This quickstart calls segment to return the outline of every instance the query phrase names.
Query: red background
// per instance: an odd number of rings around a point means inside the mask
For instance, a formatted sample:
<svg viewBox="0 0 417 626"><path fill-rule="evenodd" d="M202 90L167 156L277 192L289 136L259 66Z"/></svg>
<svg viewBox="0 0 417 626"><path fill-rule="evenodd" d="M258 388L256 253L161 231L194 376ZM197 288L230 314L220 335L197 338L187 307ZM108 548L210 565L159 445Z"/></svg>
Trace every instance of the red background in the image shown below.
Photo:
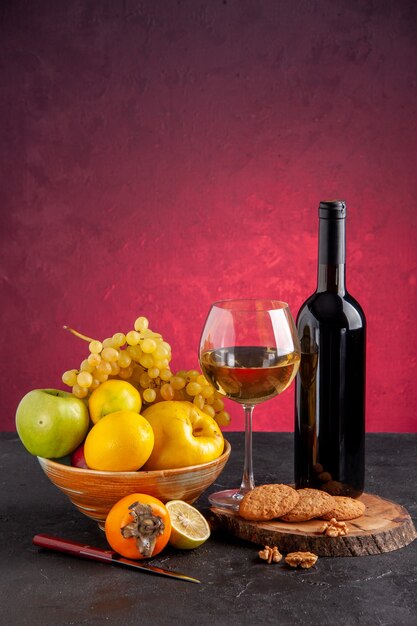
<svg viewBox="0 0 417 626"><path fill-rule="evenodd" d="M14 430L14 413L20 397L32 388L60 386L61 371L78 366L87 346L61 329L65 323L99 339L130 328L135 318L143 313L173 347L173 368L194 368L200 333L210 302L220 298L261 296L288 300L295 315L303 300L316 288L317 202L330 197L343 197L348 203L348 288L364 307L368 321L368 359L367 426L369 431L416 431L416 339L415 294L417 278L416 229L417 12L414 1L304 0L54 1L30 2L18 1L1 3L1 249L1 429ZM293 430L293 389L255 410L256 430ZM242 428L241 408L231 406L234 430Z"/></svg>

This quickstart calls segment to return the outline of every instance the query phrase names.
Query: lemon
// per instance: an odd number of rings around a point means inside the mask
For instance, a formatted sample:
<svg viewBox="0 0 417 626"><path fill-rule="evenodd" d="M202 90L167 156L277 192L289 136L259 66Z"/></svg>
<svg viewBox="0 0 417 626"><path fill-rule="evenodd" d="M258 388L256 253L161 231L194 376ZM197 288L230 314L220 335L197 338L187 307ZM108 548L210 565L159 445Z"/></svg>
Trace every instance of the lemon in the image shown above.
<svg viewBox="0 0 417 626"><path fill-rule="evenodd" d="M193 549L198 547L204 543L210 536L210 528L206 520L198 510L189 504L181 500L173 500L166 503L166 507L170 516L172 529L169 543L174 547L180 549Z"/></svg>
<svg viewBox="0 0 417 626"><path fill-rule="evenodd" d="M154 443L154 436L152 428L145 418L137 413L130 411L118 411L104 416L91 428L85 440L84 451L85 460L89 468L102 471L136 471L146 462L152 451Z"/></svg>

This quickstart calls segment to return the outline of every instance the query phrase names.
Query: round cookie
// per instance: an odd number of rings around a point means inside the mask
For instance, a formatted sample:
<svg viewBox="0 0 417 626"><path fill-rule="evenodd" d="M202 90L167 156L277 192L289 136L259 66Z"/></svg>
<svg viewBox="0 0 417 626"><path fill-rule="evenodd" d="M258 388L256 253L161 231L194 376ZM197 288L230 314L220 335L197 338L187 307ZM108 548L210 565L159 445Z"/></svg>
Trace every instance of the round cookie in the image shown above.
<svg viewBox="0 0 417 626"><path fill-rule="evenodd" d="M321 519L328 520L334 518L339 521L344 521L354 519L361 516L365 511L365 504L359 500L344 496L333 496L333 500L335 501L335 507L326 513L321 515Z"/></svg>
<svg viewBox="0 0 417 626"><path fill-rule="evenodd" d="M256 487L245 495L240 503L239 510L239 514L242 518L255 521L266 521L280 517L289 511L294 508L299 498L298 492L293 488L283 484L268 484Z"/></svg>
<svg viewBox="0 0 417 626"><path fill-rule="evenodd" d="M290 522L298 522L307 521L314 518L323 516L328 511L332 510L335 505L333 497L327 493L318 489L306 488L296 490L300 498L294 508L279 518L283 521Z"/></svg>

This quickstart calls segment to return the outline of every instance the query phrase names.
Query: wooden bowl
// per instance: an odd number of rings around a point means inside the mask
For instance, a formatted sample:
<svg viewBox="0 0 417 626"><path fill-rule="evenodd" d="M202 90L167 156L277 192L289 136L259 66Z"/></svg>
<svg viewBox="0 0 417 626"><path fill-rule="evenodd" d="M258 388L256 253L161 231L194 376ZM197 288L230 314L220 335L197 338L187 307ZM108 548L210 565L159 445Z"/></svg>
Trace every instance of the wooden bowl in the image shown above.
<svg viewBox="0 0 417 626"><path fill-rule="evenodd" d="M220 457L210 462L198 465L168 470L125 472L111 472L77 468L45 458L37 457L44 472L51 482L60 489L83 514L98 522L99 526L103 527L107 515L112 506L121 498L132 493L143 493L151 495L165 502L175 499L180 499L190 503L194 502L216 479L220 475L230 455L231 449L230 443L225 440L224 451Z"/></svg>

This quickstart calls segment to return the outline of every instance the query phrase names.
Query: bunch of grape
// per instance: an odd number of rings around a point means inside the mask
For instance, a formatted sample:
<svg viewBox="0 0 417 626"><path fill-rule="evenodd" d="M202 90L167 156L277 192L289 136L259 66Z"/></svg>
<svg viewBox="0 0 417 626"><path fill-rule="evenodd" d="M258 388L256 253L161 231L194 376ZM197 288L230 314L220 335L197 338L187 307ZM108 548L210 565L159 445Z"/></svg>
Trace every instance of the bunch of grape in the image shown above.
<svg viewBox="0 0 417 626"><path fill-rule="evenodd" d="M101 342L86 336L68 327L64 327L77 336L89 342L89 355L80 365L79 369L66 370L62 376L62 382L72 388L72 393L79 398L87 398L91 392L108 379L125 379L137 388L145 405L164 400L187 400L192 402L203 411L215 419L220 426L228 425L231 417L224 409L224 403L220 395L198 370L182 370L174 374L169 367L172 356L170 344L163 340L162 335L151 330L147 317L141 316L136 319L133 330L126 333L119 332Z"/></svg>

